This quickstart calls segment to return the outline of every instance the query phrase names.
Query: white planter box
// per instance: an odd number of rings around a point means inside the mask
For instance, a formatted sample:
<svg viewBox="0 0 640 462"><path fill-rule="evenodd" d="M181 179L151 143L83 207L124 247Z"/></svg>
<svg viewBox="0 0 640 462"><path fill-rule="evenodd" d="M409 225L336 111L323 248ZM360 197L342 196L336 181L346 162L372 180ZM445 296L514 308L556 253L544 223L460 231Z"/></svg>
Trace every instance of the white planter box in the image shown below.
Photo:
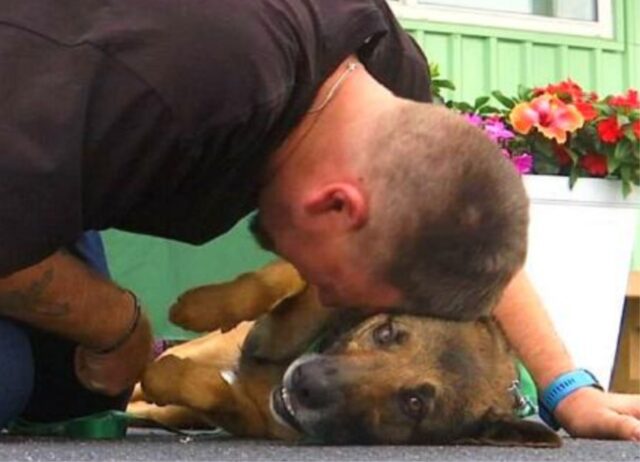
<svg viewBox="0 0 640 462"><path fill-rule="evenodd" d="M523 180L531 201L531 219L529 239L529 250L526 268L548 311L560 336L565 343L577 366L589 368L607 389L609 385L615 355L627 281L629 273L637 223L640 213L640 195L637 190L624 200L619 182L601 179L579 178L573 190L568 188L568 177L525 175Z"/></svg>

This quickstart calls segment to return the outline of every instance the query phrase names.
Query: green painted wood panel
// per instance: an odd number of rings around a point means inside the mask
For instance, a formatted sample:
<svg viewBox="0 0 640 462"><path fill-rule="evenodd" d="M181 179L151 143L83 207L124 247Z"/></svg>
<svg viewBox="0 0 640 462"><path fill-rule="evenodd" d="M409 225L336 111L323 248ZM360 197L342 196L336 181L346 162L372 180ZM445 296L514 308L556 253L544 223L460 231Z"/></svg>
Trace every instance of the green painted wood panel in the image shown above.
<svg viewBox="0 0 640 462"><path fill-rule="evenodd" d="M406 20L401 20L405 28L413 35L432 61L439 63L442 73L457 84L458 89L450 95L454 98L470 100L495 88L507 93L514 93L520 83L527 85L540 85L570 77L581 83L585 88L595 90L603 94L618 92L630 86L640 87L640 0L615 0L615 39L609 40L485 27ZM227 279L242 271L256 267L271 259L272 255L263 252L254 245L243 222L227 235L211 244L199 247L193 247L161 240L115 232L104 233L109 258L115 279L123 285L136 291L150 308L157 333L166 336L181 337L185 334L170 326L166 319L167 309L179 293L192 286ZM634 266L640 270L640 244L636 248Z"/></svg>
<svg viewBox="0 0 640 462"><path fill-rule="evenodd" d="M188 289L196 286L230 279L242 272L262 265L273 259L273 255L262 250L256 244L249 234L246 220L239 223L233 230L209 244L202 246L194 246L150 237L115 231L102 232L112 275L117 282L137 293L151 317L155 332L169 338L187 338L191 335L170 324L167 318L167 312L179 294Z"/></svg>
<svg viewBox="0 0 640 462"><path fill-rule="evenodd" d="M535 75L531 80L532 84L541 84L554 81L560 78L560 72L558 64L559 58L559 54L555 46L544 44L532 44L532 62L537 63ZM540 63L545 63L542 65L538 64Z"/></svg>

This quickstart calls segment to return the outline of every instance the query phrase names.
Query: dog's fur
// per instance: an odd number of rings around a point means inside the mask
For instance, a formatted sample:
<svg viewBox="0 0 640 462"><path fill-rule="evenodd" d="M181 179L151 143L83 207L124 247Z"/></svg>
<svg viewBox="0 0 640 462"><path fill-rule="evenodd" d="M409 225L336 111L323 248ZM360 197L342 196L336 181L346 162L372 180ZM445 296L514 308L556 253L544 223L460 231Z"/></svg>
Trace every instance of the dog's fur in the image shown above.
<svg viewBox="0 0 640 462"><path fill-rule="evenodd" d="M171 311L172 322L195 331L220 330L173 348L150 366L128 409L135 414L177 427L219 426L238 436L294 440L306 435L327 443L387 443L391 444L470 443L555 447L561 445L559 437L543 425L513 418L514 398L509 389L517 375L510 350L495 323L487 318L473 322L456 322L399 314L377 314L366 318L353 315L351 310L334 310L320 305L313 288L305 284L291 265L279 262L225 284L205 286L185 293ZM303 354L323 331L320 353ZM224 380L233 371L234 379Z"/></svg>

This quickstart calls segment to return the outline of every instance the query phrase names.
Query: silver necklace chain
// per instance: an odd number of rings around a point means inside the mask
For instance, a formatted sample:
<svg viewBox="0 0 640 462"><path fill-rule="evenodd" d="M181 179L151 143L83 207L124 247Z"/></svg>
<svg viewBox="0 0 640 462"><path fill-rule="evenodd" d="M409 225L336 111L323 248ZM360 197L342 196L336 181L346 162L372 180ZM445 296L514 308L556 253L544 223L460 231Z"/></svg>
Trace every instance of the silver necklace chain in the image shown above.
<svg viewBox="0 0 640 462"><path fill-rule="evenodd" d="M348 63L346 68L330 89L325 98L317 107L309 109L308 114L315 113L319 112L326 107L342 84L348 76L350 74L358 68L358 63L354 62Z"/></svg>

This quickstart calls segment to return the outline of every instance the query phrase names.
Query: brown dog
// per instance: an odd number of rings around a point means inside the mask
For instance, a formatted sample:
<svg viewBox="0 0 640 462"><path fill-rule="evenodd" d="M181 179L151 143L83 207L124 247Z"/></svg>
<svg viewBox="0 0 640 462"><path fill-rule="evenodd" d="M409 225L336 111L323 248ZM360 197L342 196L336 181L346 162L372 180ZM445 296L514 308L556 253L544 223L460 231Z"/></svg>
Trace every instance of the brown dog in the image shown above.
<svg viewBox="0 0 640 462"><path fill-rule="evenodd" d="M558 436L543 425L514 418L515 399L510 389L517 376L514 360L499 330L491 320L456 322L399 314L378 314L366 318L354 315L351 310L333 310L319 305L314 290L303 282L292 266L278 262L256 272L244 274L230 283L205 286L185 293L171 311L172 322L196 331L222 329L170 350L147 369L141 388L128 410L141 416L177 427L220 426L236 436L295 440L305 435L326 443L409 444L470 443L556 447L561 444ZM304 353L315 340L318 353Z"/></svg>

